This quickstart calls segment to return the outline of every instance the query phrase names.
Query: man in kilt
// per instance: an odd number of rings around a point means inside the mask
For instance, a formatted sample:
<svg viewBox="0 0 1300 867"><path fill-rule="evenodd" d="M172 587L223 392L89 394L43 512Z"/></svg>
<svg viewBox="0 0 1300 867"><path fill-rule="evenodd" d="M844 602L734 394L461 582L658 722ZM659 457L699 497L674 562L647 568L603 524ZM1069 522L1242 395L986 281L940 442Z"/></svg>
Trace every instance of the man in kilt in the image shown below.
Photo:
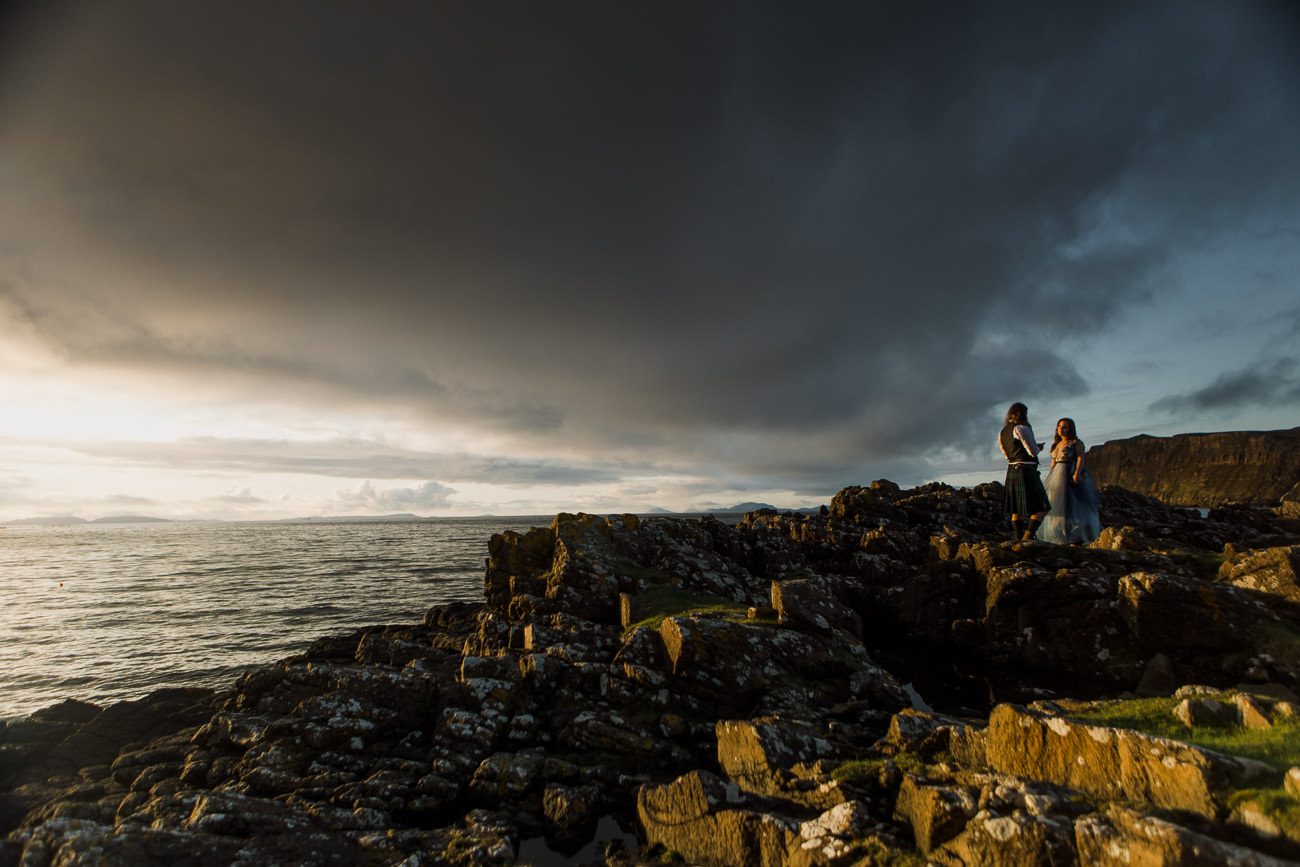
<svg viewBox="0 0 1300 867"><path fill-rule="evenodd" d="M1028 421L1026 405L1017 401L1011 405L999 437L999 448L1008 462L1004 499L1004 511L1010 515L1012 539L1027 540L1034 538L1040 524L1051 507L1039 473L1038 455L1046 444L1037 442Z"/></svg>

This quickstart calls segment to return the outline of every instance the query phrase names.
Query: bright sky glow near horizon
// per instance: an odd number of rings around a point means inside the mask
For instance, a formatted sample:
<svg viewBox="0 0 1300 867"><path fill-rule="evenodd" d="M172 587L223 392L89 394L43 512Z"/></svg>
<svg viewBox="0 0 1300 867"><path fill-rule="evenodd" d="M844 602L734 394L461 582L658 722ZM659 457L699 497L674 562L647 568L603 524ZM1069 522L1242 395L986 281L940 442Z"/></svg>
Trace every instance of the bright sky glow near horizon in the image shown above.
<svg viewBox="0 0 1300 867"><path fill-rule="evenodd" d="M383 14L340 3L128 3L24 3L0 24L0 521L47 515L246 519L403 512L455 515L710 509L755 500L791 507L825 503L838 488L883 477L907 484L1001 478L993 440L1007 403L1024 399L1040 436L1070 414L1088 445L1136 434L1296 427L1300 412L1300 7L1288 2L1024 3L471 3L386 5Z"/></svg>

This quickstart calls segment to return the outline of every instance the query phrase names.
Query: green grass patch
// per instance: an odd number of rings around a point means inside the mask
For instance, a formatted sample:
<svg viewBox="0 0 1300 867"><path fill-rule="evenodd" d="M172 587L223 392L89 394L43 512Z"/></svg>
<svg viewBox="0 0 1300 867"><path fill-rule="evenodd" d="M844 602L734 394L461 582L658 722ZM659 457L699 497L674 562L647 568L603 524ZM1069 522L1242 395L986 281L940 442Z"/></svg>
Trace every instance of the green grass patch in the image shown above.
<svg viewBox="0 0 1300 867"><path fill-rule="evenodd" d="M1288 837L1294 840L1300 840L1300 802L1280 788L1274 789L1249 789L1234 793L1229 800L1229 806L1236 807L1252 802L1263 814L1277 823Z"/></svg>
<svg viewBox="0 0 1300 867"><path fill-rule="evenodd" d="M713 596L692 594L674 587L659 586L646 589L635 596L635 605L642 616L625 630L625 635L642 626L657 627L665 617L711 614L734 620L747 620L748 606Z"/></svg>
<svg viewBox="0 0 1300 867"><path fill-rule="evenodd" d="M1069 713L1071 718L1087 724L1129 729L1176 740L1224 753L1258 760L1270 764L1281 772L1292 766L1300 764L1300 723L1277 722L1271 729L1253 730L1238 726L1228 727L1186 727L1173 715L1172 710L1179 701L1173 698L1146 698L1107 703L1093 709Z"/></svg>
<svg viewBox="0 0 1300 867"><path fill-rule="evenodd" d="M925 776L932 765L952 761L952 756L946 751L941 751L927 760L916 753L902 752L890 757L847 761L839 765L831 771L832 778L840 782L848 783L871 784L877 780L882 769L891 764L901 772L915 776Z"/></svg>
<svg viewBox="0 0 1300 867"><path fill-rule="evenodd" d="M880 771L887 763L887 759L879 758L866 760L855 760L844 762L832 770L831 775L833 779L840 782L855 783L871 783L876 779Z"/></svg>

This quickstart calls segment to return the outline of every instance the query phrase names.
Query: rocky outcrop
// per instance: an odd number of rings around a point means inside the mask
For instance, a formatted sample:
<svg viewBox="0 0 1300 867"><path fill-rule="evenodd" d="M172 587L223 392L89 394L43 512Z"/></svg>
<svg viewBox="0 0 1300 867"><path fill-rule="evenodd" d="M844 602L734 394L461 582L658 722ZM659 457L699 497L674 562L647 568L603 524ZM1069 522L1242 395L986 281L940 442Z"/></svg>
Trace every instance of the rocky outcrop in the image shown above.
<svg viewBox="0 0 1300 867"><path fill-rule="evenodd" d="M1268 510L1228 510L1207 516L1113 488L1102 495L1106 532L1088 547L1005 541L997 483L961 490L938 484L908 490L882 481L843 489L821 515L757 512L732 525L715 520L559 515L549 526L491 538L483 603L436 605L419 624L382 626L320 639L298 656L249 670L225 692L168 691L105 709L67 702L0 729L0 864L124 863L508 864L524 850L627 866L677 852L690 863L801 865L930 861L940 864L1074 863L1093 857L1173 864L1190 852L1212 852L1250 864L1300 854L1281 801L1284 769L1115 726L1078 722L1070 695L1115 696L1137 687L1164 698L1163 719L1191 737L1174 708L1187 698L1187 719L1199 726L1211 701L1226 711L1218 724L1281 738L1291 731L1300 676L1300 608L1281 590L1283 516Z"/></svg>
<svg viewBox="0 0 1300 867"><path fill-rule="evenodd" d="M1138 436L1093 446L1086 452L1086 463L1098 484L1119 486L1179 506L1209 507L1232 503L1274 507L1285 498L1294 501L1300 498L1300 428L1273 431L1184 434L1168 437Z"/></svg>

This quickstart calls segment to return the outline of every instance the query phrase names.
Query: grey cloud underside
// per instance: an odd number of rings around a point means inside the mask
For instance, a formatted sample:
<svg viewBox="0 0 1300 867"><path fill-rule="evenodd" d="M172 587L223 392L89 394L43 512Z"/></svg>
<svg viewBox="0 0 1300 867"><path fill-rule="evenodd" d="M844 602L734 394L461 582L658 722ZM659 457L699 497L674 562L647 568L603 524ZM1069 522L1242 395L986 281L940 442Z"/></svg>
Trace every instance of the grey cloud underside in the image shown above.
<svg viewBox="0 0 1300 867"><path fill-rule="evenodd" d="M1068 350L1124 310L1168 292L1161 268L1180 248L1300 193L1294 13L1282 4L889 4L446 4L379 16L341 5L223 4L206 9L159 2L65 13L0 99L0 153L14 165L5 226L24 216L34 275L3 290L71 361L257 380L250 388L281 397L312 381L327 401L387 401L509 434L532 449L590 449L707 466L740 482L762 476L813 489L837 484L872 460L913 467L934 446L985 450L990 405L1088 392ZM452 479L421 457L322 458L319 471L355 477ZM615 478L623 469L473 465L451 460L486 479L570 481ZM93 241L71 279L40 249L42 226ZM91 273L145 267L150 279L95 282ZM791 443L817 457L791 460Z"/></svg>
<svg viewBox="0 0 1300 867"><path fill-rule="evenodd" d="M1151 408L1177 414L1203 410L1226 410L1255 406L1300 405L1300 361L1293 357L1283 357L1260 362L1256 365L1223 374L1204 387L1182 394L1169 396L1155 402Z"/></svg>
<svg viewBox="0 0 1300 867"><path fill-rule="evenodd" d="M182 469L305 474L358 479L435 479L443 481L476 481L507 485L557 484L566 485L615 481L626 475L656 469L643 464L609 467L509 460L476 455L419 453L365 441L337 441L315 445L271 440L235 440L215 438L197 438L167 443L129 443L70 444L66 447L93 456Z"/></svg>

